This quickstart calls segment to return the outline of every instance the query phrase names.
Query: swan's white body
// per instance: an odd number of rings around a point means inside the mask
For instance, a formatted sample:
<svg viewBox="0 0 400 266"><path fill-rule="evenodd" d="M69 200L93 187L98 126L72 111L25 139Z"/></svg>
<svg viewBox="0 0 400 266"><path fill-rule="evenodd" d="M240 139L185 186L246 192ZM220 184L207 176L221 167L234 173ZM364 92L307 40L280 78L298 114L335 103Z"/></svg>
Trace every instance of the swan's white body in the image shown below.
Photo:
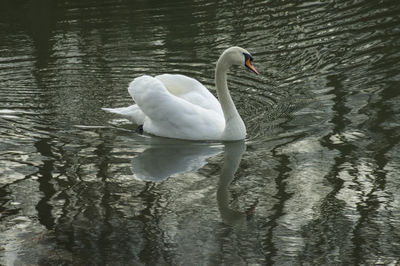
<svg viewBox="0 0 400 266"><path fill-rule="evenodd" d="M103 108L103 110L122 115L139 125L143 125L143 131L159 136L180 139L199 140L237 140L244 139L246 135L246 128L233 102L228 90L226 76L228 70L231 65L240 65L244 63L252 70L257 73L251 63L252 58L247 51L239 47L233 47L228 49L222 54L217 63L215 78L219 101L198 81L183 75L166 74L153 77L145 75L134 79L130 84L128 90L136 104L125 108Z"/></svg>

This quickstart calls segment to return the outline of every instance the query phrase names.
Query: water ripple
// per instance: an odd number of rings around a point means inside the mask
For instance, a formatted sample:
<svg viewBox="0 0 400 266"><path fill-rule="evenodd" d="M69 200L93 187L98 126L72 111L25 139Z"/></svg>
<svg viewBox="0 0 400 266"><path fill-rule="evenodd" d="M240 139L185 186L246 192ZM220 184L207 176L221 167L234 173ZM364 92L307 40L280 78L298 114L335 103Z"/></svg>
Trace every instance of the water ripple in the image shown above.
<svg viewBox="0 0 400 266"><path fill-rule="evenodd" d="M398 2L393 0L286 1L158 1L95 0L54 2L44 0L34 4L24 1L1 1L0 9L0 229L0 264L152 264L269 264L285 265L308 264L324 265L341 264L397 264L399 256L399 216L399 95L400 23ZM196 78L215 93L214 70L219 53L231 45L243 46L251 52L261 75L257 76L240 68L231 68L228 86L247 127L246 151L228 143L181 143L133 133L136 126L101 111L101 107L117 107L131 104L132 100L126 89L132 79L143 74L180 73ZM173 176L157 183L140 181L137 161L157 172L158 164L167 170L177 170ZM203 157L190 157L187 167L173 167L173 162L183 162L177 156L199 150L216 152ZM236 173L225 174L237 168L228 162L241 161ZM154 161L142 162L149 153Z"/></svg>

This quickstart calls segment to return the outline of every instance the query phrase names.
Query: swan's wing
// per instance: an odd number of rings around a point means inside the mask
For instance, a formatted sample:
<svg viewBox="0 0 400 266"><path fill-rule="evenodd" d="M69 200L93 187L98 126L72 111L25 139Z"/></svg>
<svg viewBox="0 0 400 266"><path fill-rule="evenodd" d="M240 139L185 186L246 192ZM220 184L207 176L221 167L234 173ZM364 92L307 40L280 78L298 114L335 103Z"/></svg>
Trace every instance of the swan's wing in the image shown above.
<svg viewBox="0 0 400 266"><path fill-rule="evenodd" d="M128 107L114 108L102 108L102 110L106 111L120 115L137 124L138 125L143 125L145 117L145 115L139 107L139 106L135 104Z"/></svg>
<svg viewBox="0 0 400 266"><path fill-rule="evenodd" d="M185 100L170 93L159 79L145 75L134 79L130 84L129 91L139 108L149 117L153 120L161 121L166 119L167 114L172 119L178 120L181 114L193 115L197 110L195 105Z"/></svg>
<svg viewBox="0 0 400 266"><path fill-rule="evenodd" d="M197 80L183 75L177 74L165 74L154 77L161 81L169 92L177 97L181 98L193 104L201 107L206 109L210 109L222 114L222 110L219 102L211 92Z"/></svg>
<svg viewBox="0 0 400 266"><path fill-rule="evenodd" d="M156 135L176 138L193 139L216 139L223 130L225 123L222 115L213 109L207 109L198 104L195 104L183 98L170 93L165 86L159 79L148 76L142 76L133 80L128 88L136 103L146 116L144 124L144 130L148 132ZM204 101L204 97L196 97L200 102Z"/></svg>

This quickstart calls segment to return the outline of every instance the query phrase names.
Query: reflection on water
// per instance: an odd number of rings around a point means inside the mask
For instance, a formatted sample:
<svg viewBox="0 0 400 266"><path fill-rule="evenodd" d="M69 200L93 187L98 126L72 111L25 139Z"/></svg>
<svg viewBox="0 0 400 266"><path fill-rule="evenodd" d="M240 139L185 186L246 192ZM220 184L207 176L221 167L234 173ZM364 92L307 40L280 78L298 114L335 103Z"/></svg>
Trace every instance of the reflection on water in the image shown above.
<svg viewBox="0 0 400 266"><path fill-rule="evenodd" d="M242 156L245 151L245 144L242 140L238 142L231 142L225 143L224 156L224 160L219 181L218 185L217 194L217 200L219 209L223 222L229 225L235 225L242 224L251 217L254 211L256 204L255 204L247 211L241 211L233 209L229 206L230 204L230 197L229 186L233 180L235 174L238 169Z"/></svg>
<svg viewBox="0 0 400 266"><path fill-rule="evenodd" d="M400 5L395 0L283 1L134 1L118 0L96 1L0 0L0 265L48 265L65 264L88 265L190 265L198 263L209 265L342 265L397 265L400 261L400 153L399 67L400 57ZM228 81L233 98L246 124L249 136L245 143L198 143L169 140L134 134L136 126L101 111L102 107L120 107L132 104L125 88L134 77L145 74L180 73L196 78L214 92L214 66L220 52L231 45L241 45L252 53L261 76L255 77L244 71L231 70Z"/></svg>
<svg viewBox="0 0 400 266"><path fill-rule="evenodd" d="M200 143L154 137L150 141L150 146L132 159L132 171L135 176L141 180L146 181L160 182L176 174L188 172L194 172L206 164L206 159L215 155L221 152L221 148L204 143Z"/></svg>

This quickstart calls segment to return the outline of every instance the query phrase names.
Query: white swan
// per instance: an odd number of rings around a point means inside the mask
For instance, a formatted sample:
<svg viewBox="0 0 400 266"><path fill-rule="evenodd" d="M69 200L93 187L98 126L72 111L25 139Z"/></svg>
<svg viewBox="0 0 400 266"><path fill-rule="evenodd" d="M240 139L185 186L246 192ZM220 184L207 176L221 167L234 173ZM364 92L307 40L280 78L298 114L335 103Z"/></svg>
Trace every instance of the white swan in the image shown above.
<svg viewBox="0 0 400 266"><path fill-rule="evenodd" d="M246 135L246 128L234 104L227 87L227 71L231 65L244 65L255 73L259 74L252 63L253 59L250 53L241 47L231 47L224 51L217 62L215 74L215 82L219 101L198 81L183 75L164 74L154 77L145 75L134 79L130 84L128 90L136 104L125 108L103 108L103 110L122 115L139 125L143 125L143 130L148 133L159 136L179 139L198 140L237 140L244 139Z"/></svg>

